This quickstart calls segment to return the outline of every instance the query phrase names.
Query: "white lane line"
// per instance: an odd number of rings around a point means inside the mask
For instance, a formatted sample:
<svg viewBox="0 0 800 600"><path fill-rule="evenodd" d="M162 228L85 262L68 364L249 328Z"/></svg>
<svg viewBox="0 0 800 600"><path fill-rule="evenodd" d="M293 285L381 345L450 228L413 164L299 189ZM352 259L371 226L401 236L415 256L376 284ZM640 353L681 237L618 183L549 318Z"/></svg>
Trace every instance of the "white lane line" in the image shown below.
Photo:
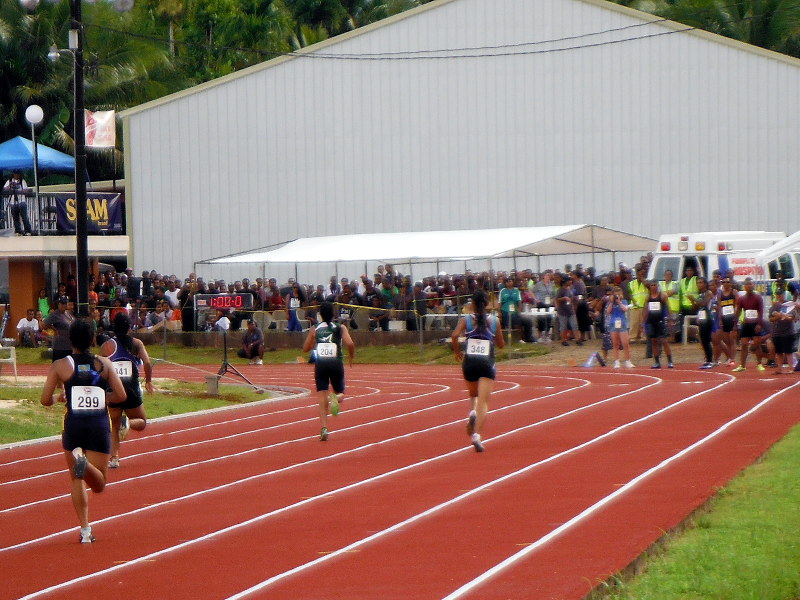
<svg viewBox="0 0 800 600"><path fill-rule="evenodd" d="M604 506L628 491L642 481L716 437L737 423L750 416L778 396L799 385L799 381L788 387L777 391L737 417L729 421L701 439L645 471L624 485L530 545L517 552L476 578L456 590L442 600L455 600L521 559L585 519Z"/></svg>
<svg viewBox="0 0 800 600"><path fill-rule="evenodd" d="M61 589L86 580L119 570L128 566L151 560L158 557L261 521L269 517L323 498L328 498L336 494L353 489L380 479L462 452L472 450L469 446L410 465L334 490L270 512L188 541L172 547L163 549L112 567L76 578L27 595L22 600L38 597L56 590ZM496 439L574 414L588 408L609 402L619 397L627 396L642 391L662 382L659 378L647 377L656 381L639 389L601 400L586 406L571 410L564 414L546 419L540 422L527 425L491 439ZM349 546L303 566L293 569L292 572L312 566L335 555L347 552L353 547L357 547L439 510L440 508L435 507L410 519ZM614 430L594 439L529 466L527 470L573 452L578 449L589 445L612 434ZM512 473L482 486L439 506L443 507L452 504L500 481L515 476ZM662 412L674 406L678 406L700 393L683 399L640 420L644 420ZM538 399L560 395L578 388L571 388L543 396ZM585 380L579 388L587 387L591 383ZM726 381L707 391L711 391L731 381ZM291 573L287 572L276 577L282 578ZM537 399L531 399L519 404L531 402ZM461 419L452 423L462 423ZM621 426L618 430L627 426Z"/></svg>
<svg viewBox="0 0 800 600"><path fill-rule="evenodd" d="M146 479L164 474L170 473L197 466L235 458L249 454L315 438L315 435L286 440L263 446L259 446L233 453L214 457L193 462L185 462L173 467L150 472L142 475L131 477L108 483L106 488L142 479ZM463 399L439 404L416 411L374 421L370 421L339 430L340 431L347 431L364 427L425 411L431 410L457 402L463 402ZM281 424L231 435L224 438L213 438L216 440L234 438L247 433L268 431L280 429L293 425L316 421L318 417L310 417L285 424ZM0 510L0 515L37 505L61 499L70 496L66 494L49 497L10 507ZM131 455L125 458L128 460L150 454L155 454L166 450L179 449L184 446L172 446L161 449ZM407 397L405 400L422 397L440 392L436 391ZM16 480L22 482L39 478L43 475L37 475L24 480ZM47 474L64 474L63 470ZM352 409L348 412L354 412L362 409ZM196 445L192 443L185 446Z"/></svg>
<svg viewBox="0 0 800 600"><path fill-rule="evenodd" d="M193 498L244 483L312 464L331 460L367 449L450 426L463 423L463 418L379 441L331 455L305 461L267 472L258 474L239 480L149 505L117 515L94 521L93 524L105 523L134 514L145 512L162 506ZM455 450L397 469L385 473L363 481L354 483L344 488L337 489L315 497L311 497L302 503L286 507L301 506L307 501L319 499L362 485L383 477L450 456L465 450L466 448L460 447ZM74 533L74 527L10 546L0 548L0 552L27 546L62 535ZM526 400L519 404L524 404L575 390L586 386L589 383L584 381L583 384L551 394ZM537 424L529 424L519 430L526 429ZM557 419L561 417L552 417L541 423ZM607 402L611 399L605 399L597 403ZM316 435L312 437L303 439L316 439ZM457 402L465 402L462 398ZM271 516L267 514L260 517ZM69 497L65 494L62 498Z"/></svg>
<svg viewBox="0 0 800 600"><path fill-rule="evenodd" d="M300 419L281 424L258 428L253 428L223 436L206 438L193 442L163 447L126 456L127 460L149 455L175 451L182 451L187 448L209 444L241 437L247 435L259 434L264 432L291 426L315 420L317 416L312 418ZM57 470L8 481L0 482L0 487L28 482L46 477L61 475L65 472L62 468ZM349 412L369 410L375 407L388 405L398 402L406 401L410 399L447 391L450 387L441 385L439 390L387 402L350 409ZM226 423L233 423L266 415L254 415L226 421ZM175 435L172 433L162 433L138 439L153 439L158 436ZM280 412L289 412L295 410L312 408L316 405L308 405L308 406L289 409ZM204 425L181 430L181 432L204 429ZM365 394L361 396L374 395L372 394Z"/></svg>
<svg viewBox="0 0 800 600"><path fill-rule="evenodd" d="M488 482L398 523L314 560L278 574L227 598L227 600L237 600L267 587L290 576L306 570L333 558L352 551L375 540L380 538L471 497L479 492L530 471L535 468L576 452L618 433L623 430L659 415L696 397L712 391L730 383L736 379L730 377L729 381L724 382L708 390L694 394L650 414L617 427L597 437L578 445ZM657 385L660 381L647 386Z"/></svg>

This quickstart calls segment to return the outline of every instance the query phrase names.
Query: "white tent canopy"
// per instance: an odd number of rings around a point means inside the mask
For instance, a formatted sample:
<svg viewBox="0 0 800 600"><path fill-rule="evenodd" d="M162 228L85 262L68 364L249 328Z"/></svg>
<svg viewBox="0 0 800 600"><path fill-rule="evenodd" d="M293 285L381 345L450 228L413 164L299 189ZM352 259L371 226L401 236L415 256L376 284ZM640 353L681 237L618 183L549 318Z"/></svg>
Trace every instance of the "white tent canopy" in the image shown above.
<svg viewBox="0 0 800 600"><path fill-rule="evenodd" d="M578 225L447 231L358 234L296 239L277 249L254 251L200 261L196 264L216 265L242 263L328 263L378 261L396 264L409 264L536 256L616 252L645 252L655 250L656 240L595 225Z"/></svg>

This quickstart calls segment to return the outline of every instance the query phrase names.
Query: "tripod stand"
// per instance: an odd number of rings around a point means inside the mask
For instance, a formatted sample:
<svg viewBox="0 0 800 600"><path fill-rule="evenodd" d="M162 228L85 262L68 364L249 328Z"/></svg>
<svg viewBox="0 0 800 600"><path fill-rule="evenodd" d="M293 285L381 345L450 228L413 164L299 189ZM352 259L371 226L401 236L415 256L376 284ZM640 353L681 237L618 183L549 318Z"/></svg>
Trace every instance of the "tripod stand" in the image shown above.
<svg viewBox="0 0 800 600"><path fill-rule="evenodd" d="M227 330L223 328L223 361L218 373L218 377L221 377L229 371L238 376L254 388L259 388L238 370L228 362Z"/></svg>

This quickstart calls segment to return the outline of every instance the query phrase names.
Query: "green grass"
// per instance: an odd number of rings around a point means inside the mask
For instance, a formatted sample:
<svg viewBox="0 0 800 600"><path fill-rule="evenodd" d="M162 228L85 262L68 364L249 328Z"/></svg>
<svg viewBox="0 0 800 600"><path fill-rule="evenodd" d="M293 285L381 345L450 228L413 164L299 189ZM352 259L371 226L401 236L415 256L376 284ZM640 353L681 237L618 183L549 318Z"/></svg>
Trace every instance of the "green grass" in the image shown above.
<svg viewBox="0 0 800 600"><path fill-rule="evenodd" d="M619 583L620 589L608 595L610 600L793 600L800 597L800 513L797 506L800 499L800 425L770 450L764 460L750 467L712 500L705 511L695 519L694 526L669 543L661 554L650 559L646 572L629 582Z"/></svg>
<svg viewBox="0 0 800 600"><path fill-rule="evenodd" d="M408 363L413 364L456 364L450 343L430 343L425 345L409 344L378 346L361 346L356 349L356 362L370 364ZM163 360L183 364L222 364L224 350L220 347L192 347L179 344L166 344L166 351L164 346L154 344L146 347L152 360ZM501 362L509 358L516 358L523 354L527 356L541 356L552 351L543 345L522 344L516 343L511 346L497 351L497 360ZM310 356L299 348L265 351L264 362L270 364L279 364L296 362L299 356L304 361ZM43 357L41 349L17 348L17 360L19 364L49 364L50 360ZM228 361L235 366L246 365L248 361L235 355L238 348L228 348Z"/></svg>
<svg viewBox="0 0 800 600"><path fill-rule="evenodd" d="M0 443L11 443L60 434L64 409L62 403L47 407L40 404L41 386L4 385L0 390L0 400L16 400L13 406L0 410ZM170 415L180 414L250 402L267 398L268 394L257 394L248 386L221 384L219 396L208 396L204 383L166 382L158 381L159 393L145 395L146 412L149 419Z"/></svg>

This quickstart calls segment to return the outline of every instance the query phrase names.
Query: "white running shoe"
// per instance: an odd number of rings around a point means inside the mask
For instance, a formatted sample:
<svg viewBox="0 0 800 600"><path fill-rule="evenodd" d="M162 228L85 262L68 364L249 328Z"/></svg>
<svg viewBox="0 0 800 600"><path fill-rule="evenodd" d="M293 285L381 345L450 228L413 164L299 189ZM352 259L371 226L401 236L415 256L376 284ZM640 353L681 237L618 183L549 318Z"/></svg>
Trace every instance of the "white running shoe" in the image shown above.
<svg viewBox="0 0 800 600"><path fill-rule="evenodd" d="M81 527L80 540L80 544L92 543L96 540L92 533L91 527L90 527L85 531Z"/></svg>
<svg viewBox="0 0 800 600"><path fill-rule="evenodd" d="M257 365L262 365L263 363L262 359L258 358L257 360L256 358L254 364Z"/></svg>
<svg viewBox="0 0 800 600"><path fill-rule="evenodd" d="M478 433L472 433L472 444L477 452L482 452L485 450L482 444L481 438Z"/></svg>
<svg viewBox="0 0 800 600"><path fill-rule="evenodd" d="M614 369L619 369L620 367L620 362L619 360L615 360L614 363Z"/></svg>
<svg viewBox="0 0 800 600"><path fill-rule="evenodd" d="M629 360L627 361L625 361L625 367L628 368L634 368L634 364Z"/></svg>
<svg viewBox="0 0 800 600"><path fill-rule="evenodd" d="M112 457L109 462L108 466L110 467L108 468L114 469L119 468L120 464L120 461L118 457Z"/></svg>

